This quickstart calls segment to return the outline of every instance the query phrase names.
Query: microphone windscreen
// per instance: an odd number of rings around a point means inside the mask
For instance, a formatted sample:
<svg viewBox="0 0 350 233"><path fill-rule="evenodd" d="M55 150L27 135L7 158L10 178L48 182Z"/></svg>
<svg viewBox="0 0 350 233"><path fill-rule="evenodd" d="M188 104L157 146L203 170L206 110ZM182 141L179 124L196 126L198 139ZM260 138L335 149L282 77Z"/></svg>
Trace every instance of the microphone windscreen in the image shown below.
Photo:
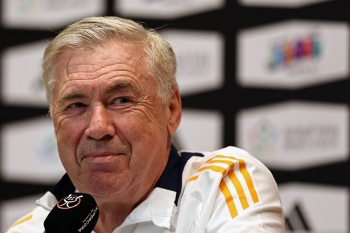
<svg viewBox="0 0 350 233"><path fill-rule="evenodd" d="M47 217L44 222L45 231L48 233L91 233L97 222L99 215L99 210L95 200L91 195L83 193L72 193L59 201L51 211Z"/></svg>

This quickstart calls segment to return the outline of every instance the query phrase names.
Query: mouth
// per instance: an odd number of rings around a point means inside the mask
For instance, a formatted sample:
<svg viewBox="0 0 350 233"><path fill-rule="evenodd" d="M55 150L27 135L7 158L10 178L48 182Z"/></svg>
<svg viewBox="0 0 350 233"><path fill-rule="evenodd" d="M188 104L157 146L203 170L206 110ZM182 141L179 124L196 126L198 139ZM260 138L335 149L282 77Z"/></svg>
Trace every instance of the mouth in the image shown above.
<svg viewBox="0 0 350 233"><path fill-rule="evenodd" d="M113 153L107 152L109 153L91 153L83 156L81 160L81 162L85 161L93 163L101 163L110 161L120 156L124 155L126 154L118 153Z"/></svg>

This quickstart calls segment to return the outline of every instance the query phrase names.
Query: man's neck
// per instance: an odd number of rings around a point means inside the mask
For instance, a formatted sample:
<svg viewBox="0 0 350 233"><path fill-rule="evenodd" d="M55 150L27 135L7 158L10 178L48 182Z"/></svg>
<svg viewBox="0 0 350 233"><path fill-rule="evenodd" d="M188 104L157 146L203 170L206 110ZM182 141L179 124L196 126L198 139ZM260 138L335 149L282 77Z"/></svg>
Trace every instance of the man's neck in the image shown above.
<svg viewBox="0 0 350 233"><path fill-rule="evenodd" d="M114 229L121 225L126 218L132 211L135 207L135 206L126 205L122 203L114 204L114 205L109 203L99 204L99 212L100 212L98 221L94 229L95 233L111 233L115 230Z"/></svg>
<svg viewBox="0 0 350 233"><path fill-rule="evenodd" d="M147 198L152 191L154 187L153 185L150 190L140 199L138 197L138 201L130 201L134 198L130 197L128 202L120 202L114 203L109 201L105 202L98 199L96 199L99 209L99 218L94 230L97 233L112 233L115 229L115 228L119 227L134 209Z"/></svg>

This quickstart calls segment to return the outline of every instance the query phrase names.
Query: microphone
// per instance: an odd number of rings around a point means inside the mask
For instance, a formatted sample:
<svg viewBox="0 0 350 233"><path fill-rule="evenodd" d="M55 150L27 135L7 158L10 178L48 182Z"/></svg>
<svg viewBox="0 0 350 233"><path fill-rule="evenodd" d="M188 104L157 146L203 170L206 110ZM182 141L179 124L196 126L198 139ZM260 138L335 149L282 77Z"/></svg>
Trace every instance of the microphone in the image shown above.
<svg viewBox="0 0 350 233"><path fill-rule="evenodd" d="M99 215L99 210L95 200L91 195L83 193L72 193L60 200L51 211L45 220L44 225L46 233L91 233L97 222Z"/></svg>

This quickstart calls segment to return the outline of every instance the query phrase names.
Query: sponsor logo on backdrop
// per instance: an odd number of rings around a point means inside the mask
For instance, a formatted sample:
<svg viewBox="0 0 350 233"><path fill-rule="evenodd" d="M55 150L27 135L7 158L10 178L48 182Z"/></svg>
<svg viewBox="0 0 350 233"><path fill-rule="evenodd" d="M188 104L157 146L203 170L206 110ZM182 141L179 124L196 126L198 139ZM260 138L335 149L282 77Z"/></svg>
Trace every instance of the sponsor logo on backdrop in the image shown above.
<svg viewBox="0 0 350 233"><path fill-rule="evenodd" d="M225 0L115 0L115 8L116 12L126 16L139 17L148 18L171 19L178 18L203 12L210 11L222 8L225 4Z"/></svg>
<svg viewBox="0 0 350 233"><path fill-rule="evenodd" d="M5 125L1 130L2 152L1 174L4 180L35 183L51 184L59 180L65 172L59 158L54 133L52 121L49 117L38 117L38 118Z"/></svg>
<svg viewBox="0 0 350 233"><path fill-rule="evenodd" d="M220 113L215 111L201 110L196 110L184 109L183 112L181 122L179 127L175 134L173 141L178 150L211 151L217 150L222 147L223 135L223 117Z"/></svg>
<svg viewBox="0 0 350 233"><path fill-rule="evenodd" d="M288 21L282 23L243 30L239 32L238 37L237 81L240 85L245 86L273 88L296 89L349 78L349 26L345 23L337 23L306 21Z"/></svg>
<svg viewBox="0 0 350 233"><path fill-rule="evenodd" d="M178 64L176 76L181 92L180 92L182 96L221 88L224 81L223 67L224 59L224 39L219 33L215 32L192 31L178 30L165 30L160 32L170 43L177 57L177 62Z"/></svg>
<svg viewBox="0 0 350 233"><path fill-rule="evenodd" d="M285 222L286 230L291 231L310 231L312 230L310 226L309 221L305 216L305 210L303 210L302 205L300 205L297 201L294 205L294 206L285 218Z"/></svg>
<svg viewBox="0 0 350 233"><path fill-rule="evenodd" d="M265 155L270 156L276 153L277 147L278 144L281 138L281 134L280 129L273 124L274 123L269 122L265 119L248 129L247 135L247 139L250 146L249 150L252 155L258 156Z"/></svg>
<svg viewBox="0 0 350 233"><path fill-rule="evenodd" d="M341 105L325 104L302 102L287 102L284 103L251 109L241 110L238 115L236 120L237 130L237 146L246 150L265 164L271 168L290 170L305 168L339 161L343 161L347 159L349 151L349 110L347 105Z"/></svg>
<svg viewBox="0 0 350 233"><path fill-rule="evenodd" d="M328 233L329 232L348 232L349 226L349 191L347 188L309 184L295 183L285 184L279 185L279 188L282 204L284 211L286 231L288 231Z"/></svg>
<svg viewBox="0 0 350 233"><path fill-rule="evenodd" d="M292 70L294 69L298 70L306 61L316 61L321 58L322 47L321 38L317 35L306 35L308 36L301 37L294 40L286 41L282 39L274 44L271 48L268 64L268 66L272 71L280 69L288 69ZM311 67L310 71L317 69L317 67ZM294 71L294 73L298 73L298 71Z"/></svg>
<svg viewBox="0 0 350 233"><path fill-rule="evenodd" d="M16 0L14 1L2 1L2 23L4 27L19 28L39 28L46 29L49 27L50 29L63 27L67 24L85 17L95 15L102 15L105 11L106 5L105 1L95 0L59 0L61 1L53 0Z"/></svg>
<svg viewBox="0 0 350 233"><path fill-rule="evenodd" d="M280 7L293 8L300 7L313 4L317 4L322 2L331 1L329 0L239 0L239 1L242 5L249 6L256 6L275 7Z"/></svg>
<svg viewBox="0 0 350 233"><path fill-rule="evenodd" d="M41 73L40 62L45 48L48 44L47 40L39 42L32 43L15 47L11 47L4 51L2 58L2 74L1 97L3 103L14 105L25 105L42 107L46 107L47 103L45 95L45 90L41 82Z"/></svg>

